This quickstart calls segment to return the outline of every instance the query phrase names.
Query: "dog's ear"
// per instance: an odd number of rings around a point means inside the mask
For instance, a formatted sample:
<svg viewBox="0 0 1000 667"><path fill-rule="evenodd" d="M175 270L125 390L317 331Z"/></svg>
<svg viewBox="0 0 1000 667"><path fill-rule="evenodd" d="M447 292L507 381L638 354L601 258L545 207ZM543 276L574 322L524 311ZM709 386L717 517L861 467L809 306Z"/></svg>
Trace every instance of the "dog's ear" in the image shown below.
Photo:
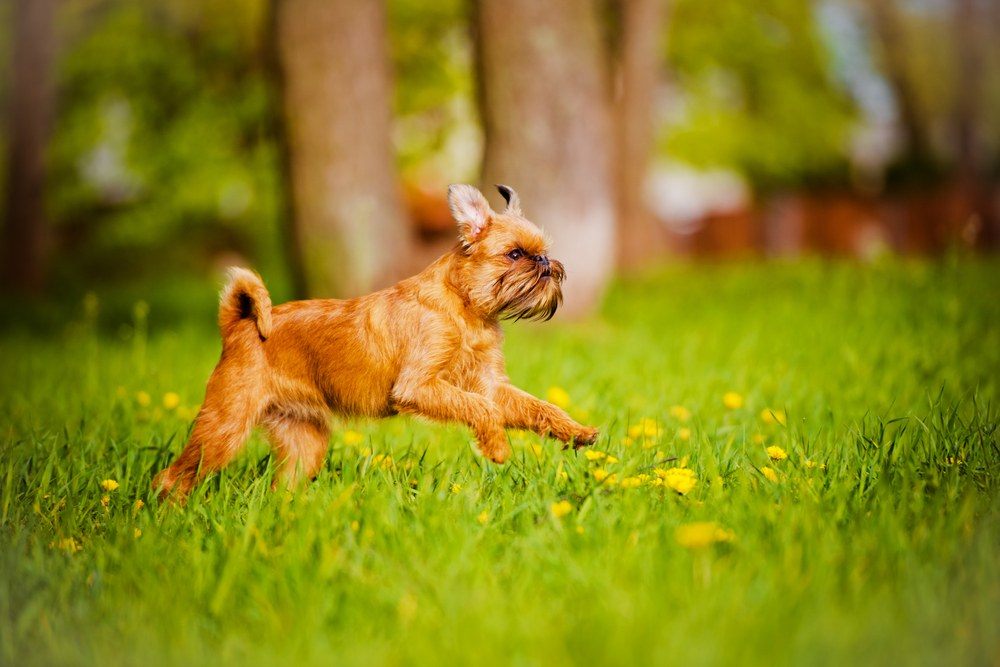
<svg viewBox="0 0 1000 667"><path fill-rule="evenodd" d="M517 193L509 186L501 184L497 184L496 187L506 202L507 206L504 213L508 215L518 216L522 216L519 197Z"/></svg>
<svg viewBox="0 0 1000 667"><path fill-rule="evenodd" d="M465 244L470 244L479 238L483 230L488 224L493 213L487 201L480 191L471 185L459 184L449 185L448 194L448 201L451 212L458 225L461 238Z"/></svg>

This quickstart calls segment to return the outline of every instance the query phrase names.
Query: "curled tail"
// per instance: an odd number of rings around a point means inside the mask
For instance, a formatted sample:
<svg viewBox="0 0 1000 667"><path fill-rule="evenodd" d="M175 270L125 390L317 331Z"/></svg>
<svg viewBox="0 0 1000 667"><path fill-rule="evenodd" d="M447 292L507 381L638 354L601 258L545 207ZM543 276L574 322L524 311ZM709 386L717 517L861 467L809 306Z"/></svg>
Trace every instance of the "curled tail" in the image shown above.
<svg viewBox="0 0 1000 667"><path fill-rule="evenodd" d="M270 336L272 323L271 316L271 302L269 294L261 279L255 272L239 267L231 267L228 271L228 282L220 294L219 325L224 340L230 336L239 321L243 319L253 320L261 339L266 339Z"/></svg>

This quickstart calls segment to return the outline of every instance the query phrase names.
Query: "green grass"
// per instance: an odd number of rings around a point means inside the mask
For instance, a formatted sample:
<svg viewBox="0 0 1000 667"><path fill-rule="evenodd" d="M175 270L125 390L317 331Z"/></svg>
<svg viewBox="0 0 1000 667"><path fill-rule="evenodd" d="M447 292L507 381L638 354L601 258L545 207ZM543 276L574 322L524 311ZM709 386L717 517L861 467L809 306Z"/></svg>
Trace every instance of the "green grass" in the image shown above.
<svg viewBox="0 0 1000 667"><path fill-rule="evenodd" d="M1000 514L997 392L1000 375L1000 266L995 259L933 263L741 265L672 268L615 286L600 317L581 324L514 325L508 329L507 361L513 381L538 395L560 386L572 397L571 413L604 429L597 448L621 460L603 467L624 479L687 460L699 483L686 497L650 483L627 489L595 481L589 459L528 434L511 433L515 454L503 468L485 463L473 452L467 430L404 419L339 424L326 465L316 482L293 495L269 492L272 463L258 435L235 465L200 487L187 507L158 506L149 495L150 476L180 449L220 346L209 318L152 325L148 335L77 308L66 325L48 336L9 329L0 339L0 664L494 664L996 664L1000 657ZM714 521L734 539L707 547L687 549L675 539L678 525ZM625 444L629 428L647 418L657 421L659 435ZM784 410L788 424L765 424L763 409ZM727 410L721 397L731 390L743 396L744 407ZM764 444L783 447L789 459L770 463ZM192 295L192 310L202 313L213 292ZM181 395L179 411L161 406L166 391ZM120 482L102 507L101 479ZM669 412L675 404L692 412L684 425ZM345 428L363 433L364 442L345 445ZM561 519L550 508L561 499L573 506ZM778 471L776 484L761 475L765 465ZM150 394L151 405L138 405L139 391Z"/></svg>

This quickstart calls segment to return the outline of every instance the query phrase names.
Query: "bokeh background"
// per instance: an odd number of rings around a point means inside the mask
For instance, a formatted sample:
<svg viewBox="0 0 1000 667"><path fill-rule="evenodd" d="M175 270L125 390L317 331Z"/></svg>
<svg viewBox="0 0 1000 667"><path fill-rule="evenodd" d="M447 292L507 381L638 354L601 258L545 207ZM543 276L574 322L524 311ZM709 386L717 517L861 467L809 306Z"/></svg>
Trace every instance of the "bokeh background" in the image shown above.
<svg viewBox="0 0 1000 667"><path fill-rule="evenodd" d="M5 0L0 3L0 98L8 112L2 132L3 246L5 321L53 323L60 304L97 292L113 313L117 293L125 309L141 293L164 318L187 311L192 295L218 283L224 265L244 263L260 269L278 301L299 296L350 296L380 287L416 270L454 242L445 196L449 182L507 183L519 191L527 214L555 237L557 255L569 266L568 315L593 310L615 273L683 258L845 256L869 260L888 254L964 253L993 249L1000 238L1000 3L984 0L480 0L385 0Z"/></svg>

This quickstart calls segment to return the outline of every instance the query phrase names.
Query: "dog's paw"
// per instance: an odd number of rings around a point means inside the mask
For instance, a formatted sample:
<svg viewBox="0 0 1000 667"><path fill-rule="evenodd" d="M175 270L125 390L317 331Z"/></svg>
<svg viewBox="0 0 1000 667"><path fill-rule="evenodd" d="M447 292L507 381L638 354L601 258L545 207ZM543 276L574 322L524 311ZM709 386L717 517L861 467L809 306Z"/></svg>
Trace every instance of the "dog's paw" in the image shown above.
<svg viewBox="0 0 1000 667"><path fill-rule="evenodd" d="M574 435L573 442L574 449L578 449L582 447L594 445L600 434L598 429L593 427L585 426L578 433Z"/></svg>

